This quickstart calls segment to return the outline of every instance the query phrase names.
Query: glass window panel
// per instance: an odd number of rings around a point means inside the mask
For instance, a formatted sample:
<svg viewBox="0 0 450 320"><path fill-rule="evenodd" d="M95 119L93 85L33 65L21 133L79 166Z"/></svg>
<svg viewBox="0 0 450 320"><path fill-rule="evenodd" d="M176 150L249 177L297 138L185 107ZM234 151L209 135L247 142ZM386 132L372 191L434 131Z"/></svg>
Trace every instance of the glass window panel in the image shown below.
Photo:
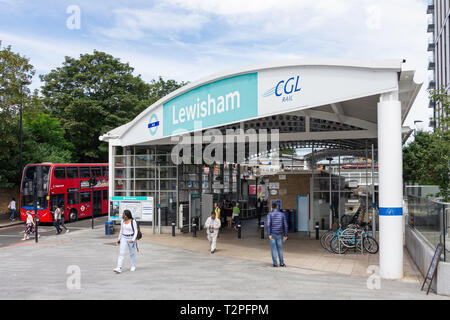
<svg viewBox="0 0 450 320"><path fill-rule="evenodd" d="M80 193L80 203L90 203L91 201L91 191L85 191Z"/></svg>
<svg viewBox="0 0 450 320"><path fill-rule="evenodd" d="M135 157L135 166L138 167L144 167L153 166L155 165L154 156L150 155L138 155L136 156Z"/></svg>
<svg viewBox="0 0 450 320"><path fill-rule="evenodd" d="M68 205L72 205L80 203L79 202L79 190L77 189L69 189L67 195Z"/></svg>
<svg viewBox="0 0 450 320"><path fill-rule="evenodd" d="M80 178L90 178L90 171L89 167L80 167L79 170Z"/></svg>
<svg viewBox="0 0 450 320"><path fill-rule="evenodd" d="M54 170L54 177L58 179L65 179L65 167L56 167Z"/></svg>
<svg viewBox="0 0 450 320"><path fill-rule="evenodd" d="M155 169L153 168L136 168L135 171L136 178L155 178Z"/></svg>
<svg viewBox="0 0 450 320"><path fill-rule="evenodd" d="M108 177L109 175L109 168L108 166L104 166L103 168L102 166L102 176L104 177Z"/></svg>
<svg viewBox="0 0 450 320"><path fill-rule="evenodd" d="M67 174L67 178L68 178L72 179L77 178L79 177L78 172L78 167L67 167L66 170Z"/></svg>
<svg viewBox="0 0 450 320"><path fill-rule="evenodd" d="M91 172L92 176L96 177L100 177L102 176L101 173L101 168L99 167L91 167Z"/></svg>

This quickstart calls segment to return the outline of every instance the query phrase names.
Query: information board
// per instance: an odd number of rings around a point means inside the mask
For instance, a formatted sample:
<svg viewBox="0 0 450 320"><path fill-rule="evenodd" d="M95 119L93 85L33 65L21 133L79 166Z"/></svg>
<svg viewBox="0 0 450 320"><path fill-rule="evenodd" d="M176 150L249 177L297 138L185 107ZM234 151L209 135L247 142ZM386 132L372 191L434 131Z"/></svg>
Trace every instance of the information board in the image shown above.
<svg viewBox="0 0 450 320"><path fill-rule="evenodd" d="M112 197L112 209L109 216L109 220L121 220L124 210L130 210L134 219L138 221L153 221L154 206L153 197Z"/></svg>

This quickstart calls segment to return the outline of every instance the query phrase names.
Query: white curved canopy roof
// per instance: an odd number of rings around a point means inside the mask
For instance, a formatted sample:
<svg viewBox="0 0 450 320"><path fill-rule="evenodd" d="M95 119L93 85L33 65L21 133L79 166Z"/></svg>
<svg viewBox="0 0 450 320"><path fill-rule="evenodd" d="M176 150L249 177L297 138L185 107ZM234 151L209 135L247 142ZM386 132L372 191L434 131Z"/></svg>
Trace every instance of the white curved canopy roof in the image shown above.
<svg viewBox="0 0 450 320"><path fill-rule="evenodd" d="M289 61L252 66L213 75L187 85L166 96L149 107L130 122L111 131L99 138L103 141L109 141L112 145L129 146L134 145L171 144L171 137L213 128L273 128L280 129L280 141L351 139L372 139L377 137L377 104L381 94L396 91L402 104L402 121L404 121L422 85L414 81L415 71L403 70L404 60L368 61L330 60L303 60L301 61Z"/></svg>

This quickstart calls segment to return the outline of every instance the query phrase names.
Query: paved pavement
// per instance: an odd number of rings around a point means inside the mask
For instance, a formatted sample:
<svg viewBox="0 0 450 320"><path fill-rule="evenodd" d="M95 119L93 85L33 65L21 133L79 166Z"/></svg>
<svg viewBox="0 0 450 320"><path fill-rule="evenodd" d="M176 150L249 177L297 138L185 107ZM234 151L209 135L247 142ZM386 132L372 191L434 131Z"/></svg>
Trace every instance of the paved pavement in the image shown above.
<svg viewBox="0 0 450 320"><path fill-rule="evenodd" d="M319 241L309 238L306 233L289 233L289 239L283 244L283 253L287 265L292 267L357 276L366 277L368 266L379 266L379 254L362 254L351 249L344 255L338 255L328 252L322 248ZM219 235L217 255L258 261L271 264L271 258L268 239L266 234L264 240L260 239L260 231L256 220L244 220L242 224L242 239L237 239L237 231L224 229ZM169 234L153 234L150 229L142 229L146 239L154 243L174 247L201 252L208 252L208 243L206 239L206 233L202 231L198 232L196 239L189 234L173 237ZM402 281L421 283L422 276L404 249L404 277Z"/></svg>
<svg viewBox="0 0 450 320"><path fill-rule="evenodd" d="M16 211L16 219L12 221L12 220L9 219L10 215L9 213L7 214L0 214L0 228L12 226L17 225L24 224L24 222L20 220L20 217L18 217L18 213Z"/></svg>
<svg viewBox="0 0 450 320"><path fill-rule="evenodd" d="M244 299L448 299L434 294L427 296L420 289L420 284L381 280L380 290L371 290L367 288L367 277L353 276L293 267L283 268L275 268L265 262L200 252L153 243L149 238L139 242L140 251L137 256L137 271L129 272L128 257L125 262L125 271L118 276L111 271L116 265L119 248L115 245L116 235L105 237L103 226L99 226L94 230L87 229L56 236L44 236L38 244L32 242L20 243L0 248L0 282L1 286L0 299L190 299L198 300L213 299L237 300ZM69 265L80 269L80 289L73 288L77 278L76 274L67 274Z"/></svg>
<svg viewBox="0 0 450 320"><path fill-rule="evenodd" d="M0 248L21 243L25 226L23 222L19 221L19 223L12 223L0 228ZM90 218L86 218L72 223L66 222L65 225L71 232L75 232L91 228L92 222ZM39 235L42 237L55 235L56 231L55 227L50 223L41 223L39 226ZM105 216L94 218L94 225L100 227L104 225L104 221L108 218ZM35 234L31 235L31 240L34 241L34 235ZM65 232L64 228L62 232Z"/></svg>

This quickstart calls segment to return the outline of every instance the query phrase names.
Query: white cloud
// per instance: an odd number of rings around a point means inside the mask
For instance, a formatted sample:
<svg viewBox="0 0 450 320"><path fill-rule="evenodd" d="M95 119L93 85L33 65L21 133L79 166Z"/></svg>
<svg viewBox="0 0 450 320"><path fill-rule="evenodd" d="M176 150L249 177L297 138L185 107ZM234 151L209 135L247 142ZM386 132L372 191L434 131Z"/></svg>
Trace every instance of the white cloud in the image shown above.
<svg viewBox="0 0 450 320"><path fill-rule="evenodd" d="M113 38L120 39L137 40L149 36L153 32L158 33L159 35L167 33L187 33L200 30L208 21L208 17L193 12L189 13L181 12L174 12L157 7L149 9L131 9L127 8L115 9L113 13L115 17L115 25L111 28L96 28L95 30L106 36Z"/></svg>
<svg viewBox="0 0 450 320"><path fill-rule="evenodd" d="M83 13L83 35L74 41L67 39L60 41L50 35L34 34L32 30L25 36L4 31L0 39L20 45L20 52L26 53L40 70L48 71L61 64L65 55L76 56L81 53L90 52L95 48L112 54L131 64L147 81L160 75L177 79L193 81L208 74L239 66L289 58L314 57L369 59L404 58L421 73L426 72L427 57L426 10L426 1L420 0L276 0L157 0L150 5L145 1L124 1L110 2L86 0L77 0ZM427 97L424 87L406 122L411 125L415 119L427 120L429 113ZM11 0L0 0L1 5ZM88 20L90 16L98 21Z"/></svg>

